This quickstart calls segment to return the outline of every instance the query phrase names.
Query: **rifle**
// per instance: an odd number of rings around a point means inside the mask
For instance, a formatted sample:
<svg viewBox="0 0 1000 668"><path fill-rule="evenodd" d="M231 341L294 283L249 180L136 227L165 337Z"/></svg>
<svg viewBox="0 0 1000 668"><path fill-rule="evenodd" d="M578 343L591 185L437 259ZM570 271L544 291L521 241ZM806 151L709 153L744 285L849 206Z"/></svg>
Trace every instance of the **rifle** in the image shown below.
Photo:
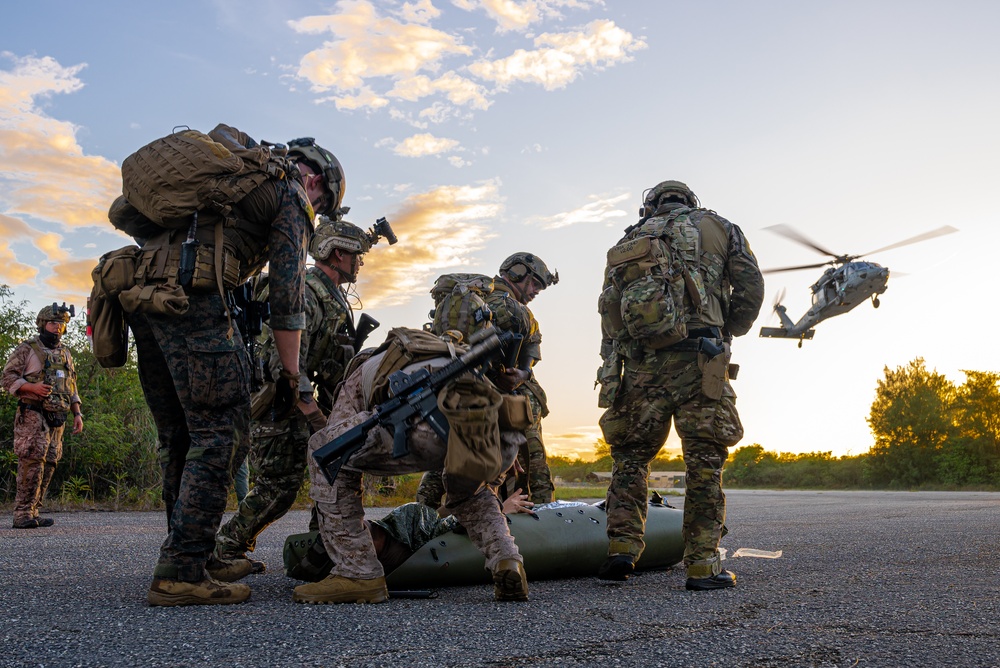
<svg viewBox="0 0 1000 668"><path fill-rule="evenodd" d="M389 376L391 398L377 407L369 418L338 436L314 452L313 456L329 482L333 484L341 468L366 442L368 432L377 426L391 427L393 431L393 458L400 458L410 453L406 443L407 421L416 416L426 421L441 439L447 441L449 430L447 422L437 409L437 394L449 382L501 353L514 337L509 333L487 328L470 337L471 348L445 366L433 372L424 369L408 374L400 370Z"/></svg>
<svg viewBox="0 0 1000 668"><path fill-rule="evenodd" d="M263 330L263 324L270 316L269 301L258 301L254 299L256 283L255 279L251 279L234 289L231 293L230 311L239 330L248 354L251 367L251 392L257 392L264 384L264 374L263 361L258 358L259 337Z"/></svg>
<svg viewBox="0 0 1000 668"><path fill-rule="evenodd" d="M376 329L380 326L380 322L375 319L367 313L360 315L359 320L354 332L353 345L355 352L360 351L368 336Z"/></svg>

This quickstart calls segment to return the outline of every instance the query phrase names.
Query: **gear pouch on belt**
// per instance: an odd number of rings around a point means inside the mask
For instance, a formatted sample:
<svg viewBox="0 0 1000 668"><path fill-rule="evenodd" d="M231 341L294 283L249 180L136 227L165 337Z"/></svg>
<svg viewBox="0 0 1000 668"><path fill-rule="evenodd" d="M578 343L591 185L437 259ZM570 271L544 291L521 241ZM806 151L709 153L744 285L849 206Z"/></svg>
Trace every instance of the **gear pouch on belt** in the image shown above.
<svg viewBox="0 0 1000 668"><path fill-rule="evenodd" d="M121 293L119 297L122 307L126 313L138 312L171 315L183 315L189 308L189 299L180 286L164 284L151 284L142 286L137 285Z"/></svg>
<svg viewBox="0 0 1000 668"><path fill-rule="evenodd" d="M60 411L53 411L43 410L42 414L46 424L50 428L57 428L63 426L66 422L68 413Z"/></svg>
<svg viewBox="0 0 1000 668"><path fill-rule="evenodd" d="M721 399L727 380L727 356L724 352L711 357L704 352L698 352L698 359L699 368L702 373L702 393L707 397L714 400Z"/></svg>
<svg viewBox="0 0 1000 668"><path fill-rule="evenodd" d="M529 400L525 395L501 395L502 402L499 408L498 418L499 428L507 430L524 431L533 423L533 416Z"/></svg>

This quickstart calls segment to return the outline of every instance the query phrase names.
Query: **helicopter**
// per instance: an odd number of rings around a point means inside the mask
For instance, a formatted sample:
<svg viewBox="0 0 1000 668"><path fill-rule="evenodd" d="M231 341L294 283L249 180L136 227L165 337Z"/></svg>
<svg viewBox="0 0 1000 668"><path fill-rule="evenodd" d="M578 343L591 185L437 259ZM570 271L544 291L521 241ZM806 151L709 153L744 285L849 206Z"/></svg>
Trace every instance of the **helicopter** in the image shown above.
<svg viewBox="0 0 1000 668"><path fill-rule="evenodd" d="M945 226L863 254L853 255L838 255L817 244L792 227L780 224L765 228L834 259L823 262L766 270L762 273L775 273L822 267L827 267L823 274L810 288L812 295L812 306L798 321L793 323L781 302L784 296L784 290L779 294L772 308L781 321L781 327L761 327L760 337L798 339L798 347L802 347L803 340L812 339L815 333L814 326L824 320L848 312L870 297L873 307L878 308L880 304L878 296L885 292L890 272L888 268L876 263L858 259L866 256L959 231L955 227Z"/></svg>

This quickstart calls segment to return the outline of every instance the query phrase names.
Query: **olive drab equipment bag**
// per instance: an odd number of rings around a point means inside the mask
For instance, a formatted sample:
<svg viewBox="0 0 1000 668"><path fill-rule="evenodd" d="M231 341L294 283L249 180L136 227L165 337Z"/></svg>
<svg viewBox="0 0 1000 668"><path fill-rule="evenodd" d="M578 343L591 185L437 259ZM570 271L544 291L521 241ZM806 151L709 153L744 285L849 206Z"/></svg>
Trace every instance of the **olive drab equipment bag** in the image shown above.
<svg viewBox="0 0 1000 668"><path fill-rule="evenodd" d="M119 299L121 294L135 286L136 261L141 249L133 245L105 253L92 271L93 288L88 301L87 315L95 358L103 368L122 367L127 360L128 346L128 328L125 318L125 312Z"/></svg>
<svg viewBox="0 0 1000 668"><path fill-rule="evenodd" d="M188 128L154 140L128 156L122 163L123 198L143 216L159 226L175 229L186 229L191 223L190 216L200 210L212 210L227 219L232 218L232 207L253 190L271 178L284 178L287 167L283 150L257 144L245 133L224 124L220 124L207 134Z"/></svg>
<svg viewBox="0 0 1000 668"><path fill-rule="evenodd" d="M706 294L699 266L701 253L699 229L689 219L690 208L681 207L664 216L652 218L644 223L631 235L608 251L605 284L598 305L604 335L625 347L634 342L646 349L661 349L687 338L687 322L700 311L706 300Z"/></svg>
<svg viewBox="0 0 1000 668"><path fill-rule="evenodd" d="M488 276L480 274L453 273L439 276L430 292L436 305L429 315L433 320L430 331L440 336L449 330L459 331L467 338L487 324L491 318L489 308L484 300L493 290L493 279Z"/></svg>

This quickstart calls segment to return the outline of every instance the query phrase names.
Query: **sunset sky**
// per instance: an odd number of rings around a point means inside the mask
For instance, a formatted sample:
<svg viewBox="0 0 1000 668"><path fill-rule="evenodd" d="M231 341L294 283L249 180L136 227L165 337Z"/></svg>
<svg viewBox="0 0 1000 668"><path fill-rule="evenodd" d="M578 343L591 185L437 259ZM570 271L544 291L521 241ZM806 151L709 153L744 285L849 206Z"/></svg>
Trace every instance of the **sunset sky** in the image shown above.
<svg viewBox="0 0 1000 668"><path fill-rule="evenodd" d="M426 323L434 278L453 271L491 273L515 250L537 253L562 279L530 304L544 333L539 378L549 394L552 413L542 425L551 453L590 456L599 433L594 381L600 336L596 305L607 250L636 219L642 191L664 179L682 179L712 208L744 230L763 268L818 262L825 258L763 228L783 223L837 253L863 253L947 224L961 232L868 257L894 273L877 311L868 304L822 324L807 343L757 338L760 325L778 325L770 304L783 288L789 315L796 319L809 307L809 287L823 269L770 275L765 307L752 332L733 346L742 372L734 385L746 431L744 442L783 452L863 453L874 443L865 420L884 366L901 366L918 356L959 384L963 369L1000 371L994 335L1000 168L1000 4L991 1L679 2L664 0L341 0L337 2L238 0L148 2L8 2L0 26L0 280L37 308L54 299L84 305L98 256L130 242L107 223L107 208L121 188L119 165L133 150L181 124L206 131L222 121L273 143L310 135L337 155L346 170L348 219L364 228L385 215L400 239L394 247L381 242L367 257L357 290L366 311L388 328Z"/></svg>

